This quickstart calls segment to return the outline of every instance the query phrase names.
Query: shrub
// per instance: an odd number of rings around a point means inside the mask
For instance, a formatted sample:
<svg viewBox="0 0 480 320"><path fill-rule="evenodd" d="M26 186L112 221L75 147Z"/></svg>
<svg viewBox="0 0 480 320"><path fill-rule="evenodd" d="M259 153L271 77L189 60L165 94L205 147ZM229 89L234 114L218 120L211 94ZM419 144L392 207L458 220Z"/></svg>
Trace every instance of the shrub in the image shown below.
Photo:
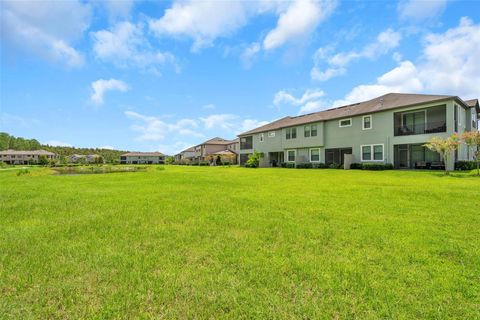
<svg viewBox="0 0 480 320"><path fill-rule="evenodd" d="M209 162L208 162L203 161L199 163L199 166L209 166Z"/></svg>
<svg viewBox="0 0 480 320"><path fill-rule="evenodd" d="M476 167L476 162L474 161L459 161L455 162L455 170L465 171L474 170Z"/></svg>
<svg viewBox="0 0 480 320"><path fill-rule="evenodd" d="M358 163L353 163L350 165L350 169L357 170L361 170L362 168L362 164Z"/></svg>
<svg viewBox="0 0 480 320"><path fill-rule="evenodd" d="M313 168L313 167L312 163L300 163L296 165L296 168L299 169L309 169Z"/></svg>
<svg viewBox="0 0 480 320"><path fill-rule="evenodd" d="M263 153L260 153L256 151L254 151L254 153L249 155L248 159L245 165L245 167L250 168L255 168L259 167L259 162L262 157L263 157Z"/></svg>
<svg viewBox="0 0 480 320"><path fill-rule="evenodd" d="M377 171L384 170L391 170L393 169L393 165L392 164L374 163L365 163L363 164L362 165L362 169L365 170Z"/></svg>
<svg viewBox="0 0 480 320"><path fill-rule="evenodd" d="M230 162L228 161L224 161L222 164L222 165L227 166L231 165L230 164Z"/></svg>
<svg viewBox="0 0 480 320"><path fill-rule="evenodd" d="M333 163L329 165L329 168L334 169L341 169L342 167L342 165L341 164Z"/></svg>
<svg viewBox="0 0 480 320"><path fill-rule="evenodd" d="M329 167L329 166L324 163L315 163L311 166L314 168L319 169L325 169Z"/></svg>
<svg viewBox="0 0 480 320"><path fill-rule="evenodd" d="M17 173L16 175L19 176L27 174L30 174L30 171L27 169L20 169Z"/></svg>
<svg viewBox="0 0 480 320"><path fill-rule="evenodd" d="M191 165L193 166L197 166L200 164L197 162L192 162Z"/></svg>
<svg viewBox="0 0 480 320"><path fill-rule="evenodd" d="M168 164L174 164L175 162L175 158L171 156L170 156L166 158L165 163Z"/></svg>

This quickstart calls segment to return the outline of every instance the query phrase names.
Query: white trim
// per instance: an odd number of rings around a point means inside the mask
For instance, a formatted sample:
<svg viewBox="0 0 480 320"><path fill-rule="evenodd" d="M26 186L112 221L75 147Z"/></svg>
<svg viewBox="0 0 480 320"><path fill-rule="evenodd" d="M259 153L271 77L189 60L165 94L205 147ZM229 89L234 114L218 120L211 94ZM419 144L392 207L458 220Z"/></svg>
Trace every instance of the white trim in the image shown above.
<svg viewBox="0 0 480 320"><path fill-rule="evenodd" d="M341 128L345 127L349 127L352 126L352 118L347 118L343 119L340 119L338 123L339 123L339 127ZM343 125L342 127L341 123L342 121L346 121L349 120L350 122L350 124L348 125Z"/></svg>
<svg viewBox="0 0 480 320"><path fill-rule="evenodd" d="M286 150L286 162L293 163L297 162L296 161L296 153L297 155L296 149L289 149L291 150ZM295 159L294 161L290 161L289 158L288 153L290 152L288 151L293 151L295 155Z"/></svg>
<svg viewBox="0 0 480 320"><path fill-rule="evenodd" d="M372 129L373 125L373 117L370 113L370 115L364 115L362 118L362 130L368 130ZM365 128L365 119L366 117L370 117L370 126L369 128Z"/></svg>
<svg viewBox="0 0 480 320"><path fill-rule="evenodd" d="M384 162L385 160L385 149L384 144L370 144L368 145L361 145L360 148L360 154L361 162ZM374 160L374 147L376 146L382 146L382 159L380 160ZM367 160L363 159L363 147L370 147L370 149L371 159Z"/></svg>
<svg viewBox="0 0 480 320"><path fill-rule="evenodd" d="M321 162L320 161L320 148L318 147L316 148L310 148L309 151L309 161L315 163ZM318 154L319 158L318 161L313 161L311 158L312 154L311 153L312 150L318 150L319 154L319 156Z"/></svg>
<svg viewBox="0 0 480 320"><path fill-rule="evenodd" d="M268 133L268 137L271 138L275 137L275 131L269 131Z"/></svg>

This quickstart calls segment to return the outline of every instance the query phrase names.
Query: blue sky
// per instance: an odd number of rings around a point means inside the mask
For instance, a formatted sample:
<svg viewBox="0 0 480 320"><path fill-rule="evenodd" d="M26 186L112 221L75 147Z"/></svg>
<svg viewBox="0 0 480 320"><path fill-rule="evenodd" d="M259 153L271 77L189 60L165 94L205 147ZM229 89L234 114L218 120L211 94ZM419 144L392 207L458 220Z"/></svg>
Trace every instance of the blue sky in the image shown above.
<svg viewBox="0 0 480 320"><path fill-rule="evenodd" d="M285 1L185 1L162 2L122 0L118 1L1 1L1 64L0 131L57 145L71 145L81 147L111 147L127 150L150 151L156 150L171 154L215 136L234 138L238 133L284 116L312 112L372 98L388 92L412 92L458 95L465 99L480 98L480 1L321 1L307 0Z"/></svg>

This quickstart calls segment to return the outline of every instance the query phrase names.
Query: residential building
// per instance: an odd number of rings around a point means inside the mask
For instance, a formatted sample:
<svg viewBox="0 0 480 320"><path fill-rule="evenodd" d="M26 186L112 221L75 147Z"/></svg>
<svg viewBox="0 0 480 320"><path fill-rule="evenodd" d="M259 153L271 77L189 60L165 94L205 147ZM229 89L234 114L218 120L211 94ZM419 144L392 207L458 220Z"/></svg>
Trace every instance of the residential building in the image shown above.
<svg viewBox="0 0 480 320"><path fill-rule="evenodd" d="M184 160L191 161L195 156L195 149L194 147L190 147L180 152L174 156L176 162L180 161Z"/></svg>
<svg viewBox="0 0 480 320"><path fill-rule="evenodd" d="M42 150L21 151L17 150L5 150L0 152L0 161L1 161L7 164L17 165L20 164L22 165L31 164L39 163L40 157L44 157L48 160L54 160L58 158L57 154L48 151Z"/></svg>
<svg viewBox="0 0 480 320"><path fill-rule="evenodd" d="M101 158L101 156L96 154L86 155L73 154L68 157L68 161L71 163L76 163L84 161L86 163L94 163L98 162L98 160L96 160Z"/></svg>
<svg viewBox="0 0 480 320"><path fill-rule="evenodd" d="M162 153L158 152L130 152L128 153L122 154L120 157L120 163L123 164L164 164L166 156Z"/></svg>
<svg viewBox="0 0 480 320"><path fill-rule="evenodd" d="M466 131L477 130L480 111L478 99L465 101L456 96L390 93L371 100L309 114L292 117L288 116L268 124L240 134L240 163L244 164L250 154L256 151L264 154L260 166L276 166L284 162L297 163L318 162L343 164L347 158L348 162L361 163L369 162L394 164L395 168L411 168L434 165L441 161L439 154L431 151L422 146L435 136L445 138L454 133L461 134ZM469 160L472 156L463 144L455 155L455 160ZM453 161L446 166L453 168Z"/></svg>
<svg viewBox="0 0 480 320"><path fill-rule="evenodd" d="M179 161L183 160L188 161L202 161L215 162L216 158L219 156L222 162L229 162L235 165L238 161L239 143L239 139L229 140L224 139L219 137L215 137L193 147L184 150L175 156L175 159Z"/></svg>

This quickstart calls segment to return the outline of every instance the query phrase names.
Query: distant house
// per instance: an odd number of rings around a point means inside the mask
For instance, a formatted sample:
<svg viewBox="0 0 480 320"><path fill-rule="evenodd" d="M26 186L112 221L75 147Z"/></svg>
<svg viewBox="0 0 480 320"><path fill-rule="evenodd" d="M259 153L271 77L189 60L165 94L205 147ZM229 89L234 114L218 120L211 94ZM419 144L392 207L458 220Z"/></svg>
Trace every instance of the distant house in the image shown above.
<svg viewBox="0 0 480 320"><path fill-rule="evenodd" d="M159 152L130 152L128 153L122 154L120 157L120 163L123 164L164 164L165 160L165 155Z"/></svg>
<svg viewBox="0 0 480 320"><path fill-rule="evenodd" d="M0 152L0 161L1 161L7 164L18 165L36 163L39 161L40 157L44 156L48 160L54 160L58 158L57 154L48 151L42 150L22 151L14 150L5 150Z"/></svg>
<svg viewBox="0 0 480 320"><path fill-rule="evenodd" d="M83 161L86 163L93 163L97 162L97 159L101 158L101 156L96 154L86 155L73 154L68 157L68 161L71 163L77 163L83 160L80 159L84 159Z"/></svg>
<svg viewBox="0 0 480 320"><path fill-rule="evenodd" d="M221 157L220 158L223 163L227 161L231 163L236 164L238 161L239 139L229 140L224 139L219 137L215 137L200 144L193 147L187 149L181 152L175 156L176 160L197 161L202 161L215 162L217 157Z"/></svg>
<svg viewBox="0 0 480 320"><path fill-rule="evenodd" d="M174 156L175 160L176 161L189 160L189 161L193 159L195 156L195 149L194 147L190 147L180 152Z"/></svg>

